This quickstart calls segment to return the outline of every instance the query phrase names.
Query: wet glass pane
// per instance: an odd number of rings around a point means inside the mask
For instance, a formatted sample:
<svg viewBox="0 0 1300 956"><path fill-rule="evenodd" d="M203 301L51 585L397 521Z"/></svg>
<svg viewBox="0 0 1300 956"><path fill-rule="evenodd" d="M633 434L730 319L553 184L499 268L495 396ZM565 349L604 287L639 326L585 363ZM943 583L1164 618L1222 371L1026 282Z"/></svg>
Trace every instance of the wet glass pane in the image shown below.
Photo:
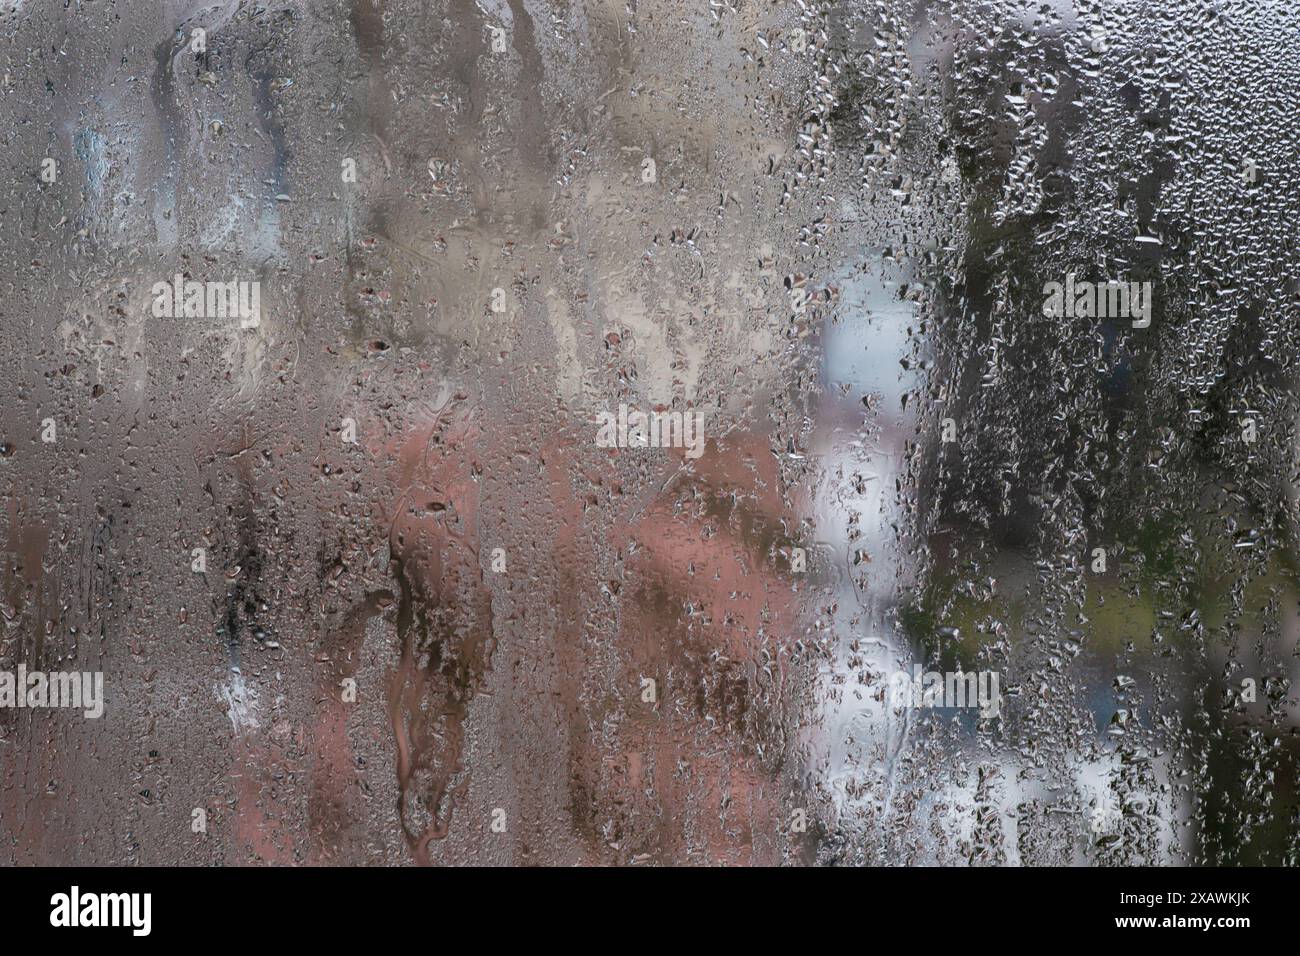
<svg viewBox="0 0 1300 956"><path fill-rule="evenodd" d="M1296 676L1300 594L1296 357L1300 352L1298 7L1283 2L863 2L330 0L0 3L3 294L0 368L0 862L23 864L1294 864L1300 852Z"/></svg>

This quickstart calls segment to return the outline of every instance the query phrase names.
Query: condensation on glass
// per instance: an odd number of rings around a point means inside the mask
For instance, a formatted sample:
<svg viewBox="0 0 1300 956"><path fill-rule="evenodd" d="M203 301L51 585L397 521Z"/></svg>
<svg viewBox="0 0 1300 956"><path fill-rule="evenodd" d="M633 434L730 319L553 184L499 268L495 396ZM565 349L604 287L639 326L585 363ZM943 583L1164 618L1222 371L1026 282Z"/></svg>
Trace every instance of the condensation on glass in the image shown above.
<svg viewBox="0 0 1300 956"><path fill-rule="evenodd" d="M360 0L47 4L1 3L0 368L0 862L27 864L1295 864L1300 848L1297 787L1298 467L1300 132L1299 9L1285 2L627 2ZM67 705L71 678L102 676L102 712Z"/></svg>

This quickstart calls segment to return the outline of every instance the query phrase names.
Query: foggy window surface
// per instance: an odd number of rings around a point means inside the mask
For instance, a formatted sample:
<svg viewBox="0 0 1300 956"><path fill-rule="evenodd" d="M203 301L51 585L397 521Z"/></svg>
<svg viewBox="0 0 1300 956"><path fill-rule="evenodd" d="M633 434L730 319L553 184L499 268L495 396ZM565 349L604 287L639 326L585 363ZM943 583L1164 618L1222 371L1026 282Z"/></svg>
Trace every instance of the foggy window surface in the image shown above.
<svg viewBox="0 0 1300 956"><path fill-rule="evenodd" d="M1300 6L1277 2L1148 2L595 0L13 1L0 3L0 493L0 864L1293 865L1300 861L1298 653L1300 625L1300 109Z"/></svg>

